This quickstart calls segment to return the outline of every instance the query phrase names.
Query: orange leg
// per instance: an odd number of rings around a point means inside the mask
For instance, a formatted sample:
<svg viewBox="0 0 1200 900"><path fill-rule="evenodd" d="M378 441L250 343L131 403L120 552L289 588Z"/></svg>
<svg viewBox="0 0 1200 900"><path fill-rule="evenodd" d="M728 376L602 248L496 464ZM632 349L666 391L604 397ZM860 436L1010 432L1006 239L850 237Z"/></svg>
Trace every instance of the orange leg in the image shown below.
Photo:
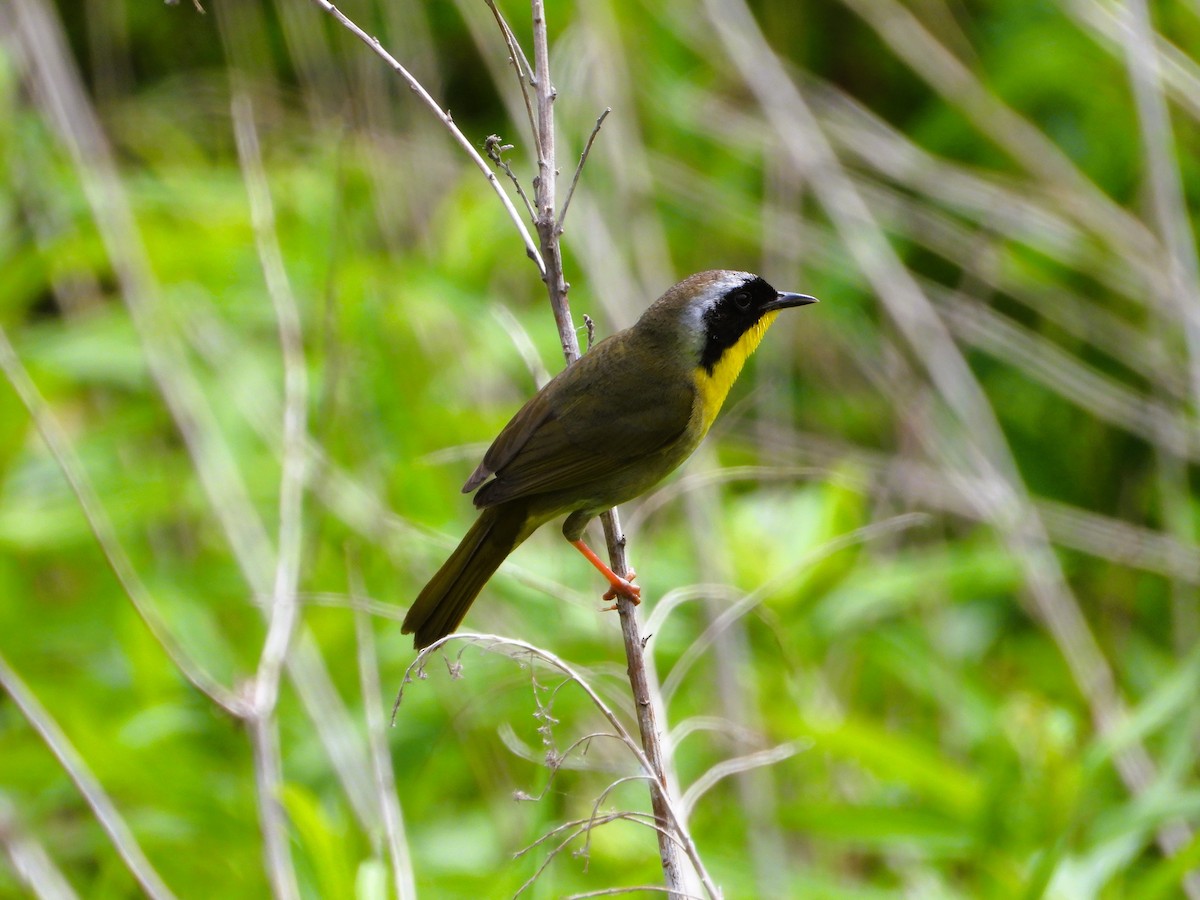
<svg viewBox="0 0 1200 900"><path fill-rule="evenodd" d="M625 579L612 571L586 544L583 540L570 541L574 547L607 579L611 587L603 596L604 601L614 601L618 596L623 597L636 605L640 603L640 588L632 583L637 574L631 570ZM607 609L616 609L615 605Z"/></svg>

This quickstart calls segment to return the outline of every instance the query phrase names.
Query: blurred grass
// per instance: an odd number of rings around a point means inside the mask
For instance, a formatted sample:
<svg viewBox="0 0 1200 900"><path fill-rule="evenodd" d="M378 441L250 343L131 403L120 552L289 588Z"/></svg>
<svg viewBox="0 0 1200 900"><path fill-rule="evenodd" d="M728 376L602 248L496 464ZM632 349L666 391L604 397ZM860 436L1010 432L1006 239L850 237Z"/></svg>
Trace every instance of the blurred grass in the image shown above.
<svg viewBox="0 0 1200 900"><path fill-rule="evenodd" d="M613 105L566 225L572 304L610 334L678 276L709 267L747 268L826 301L774 329L687 475L740 465L806 470L689 487L717 512L696 529L686 495L633 520L631 556L651 602L680 587L715 580L708 603L682 603L654 637L663 679L735 596L766 588L760 603L701 654L670 699L670 726L713 715L726 724L680 740L675 762L685 787L718 761L795 740L801 752L772 767L721 780L698 804L692 825L702 855L729 897L1174 897L1200 856L1195 837L1172 859L1154 843L1163 824L1200 825L1197 573L1158 564L1157 546L1197 558L1196 413L1179 319L1156 276L1170 261L1159 245L1113 244L1111 227L1070 185L1046 183L930 84L849 5L762 1L754 11L904 264L927 290L988 398L1037 510L1052 502L1118 529L1121 554L1103 553L1079 517L1046 518L1058 562L1131 715L1104 735L1053 636L1032 614L1023 566L975 504L983 491L934 448L966 445L921 366L923 348L906 345L707 22L690 4L592 4L551 9L563 173L569 172L599 110ZM495 200L405 89L312 5L238 4L280 243L303 319L315 463L306 498L300 596L304 622L354 723L345 740L365 741L347 548L372 600L399 616L472 517L458 488L490 439L535 384L494 309L509 309L552 372L561 364L541 285ZM29 74L37 63L12 30L18 4L0 11L0 323L70 441L137 571L184 648L231 689L253 676L264 634L256 595L151 373L83 187ZM0 649L81 751L163 878L179 896L260 897L266 891L250 747L243 730L184 682L123 595L55 463L10 387L0 392ZM227 61L213 17L181 5L60 3L55 6L103 126L157 283L155 326L184 349L174 364L194 375L266 535L277 535L282 390L280 353L232 137ZM545 701L548 673L468 650L461 681L438 669L409 687L388 742L421 894L436 897L511 896L549 851L511 855L562 822L590 815L597 793L631 762L598 740L583 759L599 769L546 772L533 692ZM1133 221L1157 231L1126 65L1063 4L911 2L904 7L993 94L1036 126ZM344 8L429 84L474 142L500 132L523 176L533 171L502 49L482 5L360 3ZM280 712L290 838L304 895L380 897L392 889L380 828L349 794L295 688L285 686ZM1 828L0 895L24 895L12 834L32 835L82 897L133 897L137 887L81 796L11 702L0 704L0 797L18 829ZM468 627L528 639L587 669L611 703L625 695L614 622L596 612L599 586L549 528L512 557L470 614ZM649 832L619 822L595 830L586 859L563 854L528 892L538 898L659 879ZM1174 147L1192 228L1200 199L1199 126L1190 105L1173 102ZM1188 3L1151 3L1154 24L1194 67L1200 55L1200 14ZM569 687L554 695L552 740L559 750L600 725L585 699ZM397 688L412 654L393 617L374 618L384 697ZM1131 795L1113 760L1140 743L1157 765L1149 785ZM910 510L929 514L922 524L821 548ZM1119 413L1153 408L1182 436L1182 446ZM624 785L602 807L647 809L643 786ZM509 2L503 9L528 47L527 9ZM509 728L535 759L510 752L500 730Z"/></svg>

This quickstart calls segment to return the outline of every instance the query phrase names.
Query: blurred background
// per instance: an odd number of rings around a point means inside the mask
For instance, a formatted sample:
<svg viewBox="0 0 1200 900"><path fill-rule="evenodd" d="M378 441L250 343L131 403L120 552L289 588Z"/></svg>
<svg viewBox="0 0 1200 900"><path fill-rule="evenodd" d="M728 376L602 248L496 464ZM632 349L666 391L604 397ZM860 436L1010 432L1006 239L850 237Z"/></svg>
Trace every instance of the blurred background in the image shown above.
<svg viewBox="0 0 1200 900"><path fill-rule="evenodd" d="M1200 274L1194 228L1200 203L1200 6L1193 0L588 1L548 9L563 192L597 116L611 106L571 205L563 241L576 325L589 314L599 338L627 325L675 279L709 267L745 268L824 302L780 319L741 379L705 447L657 493L624 510L676 770L700 854L727 897L1200 897L1200 810L1200 550L1195 486L1200 449ZM264 844L292 868L302 897L508 897L559 897L662 881L652 832L620 817L582 837L565 823L648 806L644 782L605 788L635 765L611 740L576 741L605 727L581 691L528 660L454 645L408 685L393 729L385 717L414 654L397 621L474 517L459 488L496 432L562 358L543 287L499 201L444 128L386 64L314 3L290 0L135 3L122 0L0 0L0 847L0 896L265 896ZM348 0L341 9L408 67L478 148L495 133L525 186L536 172L524 106L502 37L484 1ZM602 583L550 526L510 558L467 617L466 628L525 639L577 665L608 703L629 714L617 617L599 612ZM282 663L277 713L262 731L230 714ZM274 598L297 599L295 641L264 656ZM275 773L283 817L260 822L255 789ZM532 58L529 6L502 0L499 7Z"/></svg>

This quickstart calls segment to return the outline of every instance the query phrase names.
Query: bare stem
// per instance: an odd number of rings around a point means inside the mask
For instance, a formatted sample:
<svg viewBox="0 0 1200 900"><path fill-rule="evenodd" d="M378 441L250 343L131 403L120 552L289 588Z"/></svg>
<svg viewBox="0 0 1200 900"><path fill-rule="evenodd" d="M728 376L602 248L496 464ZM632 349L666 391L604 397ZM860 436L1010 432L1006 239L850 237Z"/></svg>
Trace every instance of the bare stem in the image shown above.
<svg viewBox="0 0 1200 900"><path fill-rule="evenodd" d="M531 0L533 28L535 79L534 83L538 118L535 142L538 154L538 175L535 188L536 223L546 267L544 278L568 366L580 357L567 297L568 285L565 279L560 245L561 221L555 214L557 171L556 167L553 106L555 93L550 75L544 0ZM634 605L627 599L619 598L617 602L628 665L628 671L643 749L651 772L651 804L658 826L660 858L666 884L671 898L682 896L685 882L676 844L665 834L671 827L662 741L657 722ZM612 509L601 516L612 570L623 578L628 572L624 535L621 529L617 509ZM593 140L603 120L602 114L592 134Z"/></svg>
<svg viewBox="0 0 1200 900"><path fill-rule="evenodd" d="M578 359L579 351L567 298L569 286L565 279L555 210L557 179L554 121L554 102L556 93L550 77L547 35L543 0L532 0L535 79L534 83L537 114L537 128L534 136L537 153L538 174L535 181L535 222L545 266L542 273L558 329L563 353L568 365Z"/></svg>
<svg viewBox="0 0 1200 900"><path fill-rule="evenodd" d="M519 214L488 164L421 84L394 58L328 0L313 0L391 66L444 124L461 147L486 176L524 239L528 254L538 267L548 292L567 365L579 359L579 348L567 299L569 285L565 279L560 245L561 219L556 214L557 177L554 128L554 90L550 75L544 0L531 0L534 50L533 83L537 117L532 116L538 171L534 184L534 220L540 242L536 248ZM684 846L708 894L715 898L720 894L705 871L682 820L675 816L664 773L662 741L656 721L642 643L633 605L620 599L618 606L644 753L636 753L650 774L652 806L658 827L660 852L668 893L673 897L685 897L678 851L671 834ZM602 515L612 570L622 576L628 574L624 538L615 509ZM504 34L525 94L526 61L502 17L489 2ZM600 116L588 144L589 150L604 117ZM439 642L423 651L423 655L443 643ZM587 157L585 148L580 168Z"/></svg>
<svg viewBox="0 0 1200 900"><path fill-rule="evenodd" d="M277 717L253 715L246 721L253 751L255 784L258 801L260 827L263 839L263 854L273 897L277 900L291 900L300 896L290 850L286 815L281 802L280 791L282 784L282 764Z"/></svg>

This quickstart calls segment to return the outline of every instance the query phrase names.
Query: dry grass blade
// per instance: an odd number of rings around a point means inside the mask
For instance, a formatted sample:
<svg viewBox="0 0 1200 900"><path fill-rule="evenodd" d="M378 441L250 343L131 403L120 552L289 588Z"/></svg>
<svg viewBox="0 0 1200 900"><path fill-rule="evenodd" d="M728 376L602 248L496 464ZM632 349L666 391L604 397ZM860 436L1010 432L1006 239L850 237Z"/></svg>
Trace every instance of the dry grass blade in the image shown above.
<svg viewBox="0 0 1200 900"><path fill-rule="evenodd" d="M0 653L0 686L10 697L22 714L39 735L78 788L132 875L147 895L156 900L175 897L143 852L135 836L90 768L55 720L10 666L4 656Z"/></svg>
<svg viewBox="0 0 1200 900"><path fill-rule="evenodd" d="M14 4L17 33L26 49L37 101L71 157L113 269L121 297L137 331L152 378L170 412L206 496L244 578L255 596L272 594L271 573L275 565L275 554L212 410L190 366L187 352L161 307L158 288L107 141L68 55L59 23L39 0L18 0ZM356 747L349 719L311 638L305 635L287 661L288 671L308 714L316 727L359 818L366 823L378 822L378 802L368 777L364 753Z"/></svg>
<svg viewBox="0 0 1200 900"><path fill-rule="evenodd" d="M417 897L414 872L403 815L398 798L393 767L388 745L374 634L371 620L362 608L355 605L355 625L359 675L365 710L368 744L376 786L380 795L387 852L392 871L395 893L400 900ZM357 600L364 595L357 566L348 558L347 569L350 575L352 599Z"/></svg>
<svg viewBox="0 0 1200 900"><path fill-rule="evenodd" d="M898 57L974 124L976 128L1037 177L1040 182L1082 226L1101 235L1117 253L1132 253L1148 276L1153 277L1160 247L1142 223L1100 191L1048 137L996 96L970 70L927 30L912 12L894 0L842 0L852 10L871 26Z"/></svg>
<svg viewBox="0 0 1200 900"><path fill-rule="evenodd" d="M1158 68L1172 99L1194 119L1200 120L1200 66L1179 47L1156 32L1153 36L1155 62L1151 63ZM1077 21L1099 38L1100 45L1116 56L1124 53L1130 37L1130 21L1127 15L1123 17L1117 13L1116 9L1126 9L1110 3L1100 3L1093 0L1059 0L1060 5Z"/></svg>
<svg viewBox="0 0 1200 900"><path fill-rule="evenodd" d="M594 142L606 118L611 112L611 107L606 107L597 119L582 152L561 210L558 217L557 228L560 233L564 230L564 223L570 203L573 197Z"/></svg>
<svg viewBox="0 0 1200 900"><path fill-rule="evenodd" d="M109 146L69 57L60 25L40 0L15 0L17 29L30 53L31 73L40 104L72 159L113 269L120 293L135 327L152 377L173 418L206 493L243 572L256 593L267 589L274 553L239 474L232 452L222 437L215 416L187 362L187 355L162 310L158 287Z"/></svg>
<svg viewBox="0 0 1200 900"><path fill-rule="evenodd" d="M1128 0L1122 5L1126 26L1123 30L1125 54L1133 88L1143 149L1148 164L1149 186L1153 212L1159 236L1166 248L1167 280L1163 287L1169 301L1175 304L1188 349L1193 409L1200 410L1200 265L1175 148L1175 138L1163 89L1162 76L1154 46L1155 35L1145 0Z"/></svg>
<svg viewBox="0 0 1200 900"><path fill-rule="evenodd" d="M253 683L253 709L250 723L264 852L273 889L277 897L299 897L299 891L281 798L283 775L276 708L281 675L300 620L297 598L302 537L307 389L299 316L276 234L274 209L266 179L251 101L241 72L235 71L232 112L238 155L249 199L256 244L276 319L284 367L283 453L279 505L280 527L272 600L267 612L268 627ZM217 19L231 56L238 59L239 36L231 33L224 2L217 3Z"/></svg>
<svg viewBox="0 0 1200 900"><path fill-rule="evenodd" d="M806 175L822 205L908 343L917 353L937 390L962 426L952 444L906 396L893 398L907 411L916 433L952 472L983 476L999 493L975 499L1022 565L1035 608L1060 647L1102 734L1117 726L1126 714L1112 671L1069 588L985 394L931 304L889 244L867 206L845 174L809 106L772 51L744 3L708 0L706 8L726 49L786 145L796 166ZM1144 266L1157 257L1157 248L1142 226L1102 196L1052 147L1035 154L1045 139L989 94L906 11L890 1L875 4L846 0L893 44L897 53L954 99L966 104L972 119L989 135L1005 122L1005 142L1032 168L1070 188L1061 201L1088 225L1099 228L1109 240L1143 257ZM1129 747L1115 762L1124 782L1136 796L1148 791L1158 775L1143 747ZM1181 823L1165 826L1159 833L1160 846L1170 855L1191 832Z"/></svg>
<svg viewBox="0 0 1200 900"><path fill-rule="evenodd" d="M1051 391L1069 400L1102 420L1117 425L1140 439L1146 437L1175 454L1196 461L1200 460L1200 427L1156 400L1142 395L1083 363L1076 357L1029 330L1021 327L985 306L948 291L938 289L941 308L953 330L967 343L1019 368Z"/></svg>
<svg viewBox="0 0 1200 900"><path fill-rule="evenodd" d="M0 795L0 841L18 880L41 900L75 900L78 896L70 884L38 840L24 830L10 801L4 795Z"/></svg>
<svg viewBox="0 0 1200 900"><path fill-rule="evenodd" d="M700 799L720 781L733 775L763 766L768 766L792 757L803 748L796 743L791 742L761 751L726 760L713 766L701 775L686 791L680 801L681 811L685 816L690 817Z"/></svg>
<svg viewBox="0 0 1200 900"><path fill-rule="evenodd" d="M860 489L897 495L908 503L974 520L981 516L971 497L996 490L980 479L950 479L945 472L919 459L883 454L809 433L796 434L776 426L768 430L767 445L768 453L790 459L804 455L823 465L850 464L863 472L867 482ZM1197 584L1200 577L1200 546L1165 533L1056 501L1032 498L1053 543L1105 560Z"/></svg>
<svg viewBox="0 0 1200 900"><path fill-rule="evenodd" d="M184 649L159 613L155 602L123 548L102 503L66 435L52 414L23 366L4 329L0 326L0 367L21 400L68 483L114 575L147 628L182 675L194 686L232 716L243 716L249 708L242 700L218 681Z"/></svg>
<svg viewBox="0 0 1200 900"><path fill-rule="evenodd" d="M653 797L659 797L661 809L656 808L657 830L660 836L660 854L664 842L682 848L695 870L709 896L715 900L720 894L705 867L686 824L678 814L671 792L664 783L661 768L656 767L613 710L580 672L551 652L521 640L494 635L460 632L448 636L424 648L406 670L402 685L392 709L393 722L403 697L405 687L416 677L424 677L424 668L433 655L454 642L465 643L451 669L457 671L461 666L461 655L468 646L478 646L484 649L547 664L578 686L610 725L637 761L642 774L636 776L650 781L654 788Z"/></svg>
<svg viewBox="0 0 1200 900"><path fill-rule="evenodd" d="M747 615L767 599L780 583L832 554L855 544L926 523L929 518L923 513L908 513L862 527L834 539L810 551L781 573L740 598L709 623L700 636L691 642L673 666L662 687L663 700L669 703L683 682L688 672L721 634L735 622Z"/></svg>
<svg viewBox="0 0 1200 900"><path fill-rule="evenodd" d="M535 83L534 72L512 30L493 0L485 0L502 34L509 52L509 61L515 72L523 101L530 132L535 134L537 130L536 119L529 93L529 87Z"/></svg>

